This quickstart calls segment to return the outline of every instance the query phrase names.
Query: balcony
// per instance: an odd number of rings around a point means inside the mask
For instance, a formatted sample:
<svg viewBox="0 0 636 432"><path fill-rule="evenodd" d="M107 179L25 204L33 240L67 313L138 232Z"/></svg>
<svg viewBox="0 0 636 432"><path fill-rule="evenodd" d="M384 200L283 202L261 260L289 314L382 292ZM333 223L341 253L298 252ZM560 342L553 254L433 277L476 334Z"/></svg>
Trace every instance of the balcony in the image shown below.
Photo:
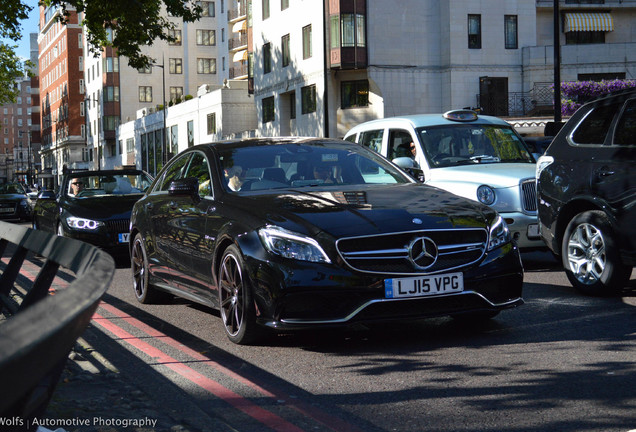
<svg viewBox="0 0 636 432"><path fill-rule="evenodd" d="M239 3L237 8L233 8L229 9L227 13L228 17L228 21L230 21L230 22L239 18L246 17L247 15L247 3L248 2L244 1Z"/></svg>
<svg viewBox="0 0 636 432"><path fill-rule="evenodd" d="M247 64L242 64L230 68L229 73L230 79L235 79L243 77L246 77L248 73L248 68Z"/></svg>
<svg viewBox="0 0 636 432"><path fill-rule="evenodd" d="M228 48L230 51L237 50L242 48L246 48L248 43L248 38L246 33L238 33L239 36L228 39Z"/></svg>

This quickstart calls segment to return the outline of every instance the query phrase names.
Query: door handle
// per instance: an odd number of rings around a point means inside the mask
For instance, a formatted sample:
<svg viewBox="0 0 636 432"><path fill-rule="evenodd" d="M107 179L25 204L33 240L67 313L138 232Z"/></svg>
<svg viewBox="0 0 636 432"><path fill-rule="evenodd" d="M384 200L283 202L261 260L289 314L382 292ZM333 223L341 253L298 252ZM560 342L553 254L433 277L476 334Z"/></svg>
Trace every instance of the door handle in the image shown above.
<svg viewBox="0 0 636 432"><path fill-rule="evenodd" d="M179 206L178 205L175 201L171 201L169 204L169 207L174 210L175 209Z"/></svg>
<svg viewBox="0 0 636 432"><path fill-rule="evenodd" d="M597 175L600 177L605 177L610 176L615 174L615 171L612 170L607 167L602 167L604 168L600 168L597 172Z"/></svg>
<svg viewBox="0 0 636 432"><path fill-rule="evenodd" d="M151 210L153 209L154 205L152 202L150 202L145 205L146 209Z"/></svg>

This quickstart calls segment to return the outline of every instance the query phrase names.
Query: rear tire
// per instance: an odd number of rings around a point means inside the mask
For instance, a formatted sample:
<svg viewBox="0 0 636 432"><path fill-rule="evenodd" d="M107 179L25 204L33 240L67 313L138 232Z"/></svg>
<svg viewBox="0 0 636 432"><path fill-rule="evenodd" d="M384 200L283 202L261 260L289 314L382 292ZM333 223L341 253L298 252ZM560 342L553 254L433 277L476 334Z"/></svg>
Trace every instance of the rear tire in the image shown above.
<svg viewBox="0 0 636 432"><path fill-rule="evenodd" d="M633 269L621 263L618 247L617 236L613 229L607 216L601 211L586 211L575 216L568 225L563 238L561 256L564 269L569 280L575 289L586 295L601 296L618 295L626 285Z"/></svg>
<svg viewBox="0 0 636 432"><path fill-rule="evenodd" d="M148 260L141 234L136 234L131 252L131 266L133 277L133 288L136 299L143 304L163 303L169 299L169 294L163 291L158 290L150 285L149 279Z"/></svg>

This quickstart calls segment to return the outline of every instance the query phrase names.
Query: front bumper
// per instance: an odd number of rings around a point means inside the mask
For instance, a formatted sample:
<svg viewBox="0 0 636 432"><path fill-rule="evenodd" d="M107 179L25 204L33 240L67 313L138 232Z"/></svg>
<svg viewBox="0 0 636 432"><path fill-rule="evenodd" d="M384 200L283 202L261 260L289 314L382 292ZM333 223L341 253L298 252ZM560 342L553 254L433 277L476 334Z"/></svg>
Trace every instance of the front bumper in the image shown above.
<svg viewBox="0 0 636 432"><path fill-rule="evenodd" d="M485 255L481 261L464 271L464 292L446 295L392 299L384 297L384 279L392 278L392 274L381 277L348 270L348 268L307 263L292 268L285 266L283 262L278 263L248 260L251 281L254 288L259 323L272 328L284 330L344 325L391 320L415 319L481 311L496 311L517 306L523 304L522 296L523 271L518 248L512 244L508 244Z"/></svg>
<svg viewBox="0 0 636 432"><path fill-rule="evenodd" d="M538 219L536 215L530 215L519 212L504 213L500 211L500 214L506 221L512 237L516 242L520 249L534 249L539 248L543 249L547 247L540 236L538 224Z"/></svg>

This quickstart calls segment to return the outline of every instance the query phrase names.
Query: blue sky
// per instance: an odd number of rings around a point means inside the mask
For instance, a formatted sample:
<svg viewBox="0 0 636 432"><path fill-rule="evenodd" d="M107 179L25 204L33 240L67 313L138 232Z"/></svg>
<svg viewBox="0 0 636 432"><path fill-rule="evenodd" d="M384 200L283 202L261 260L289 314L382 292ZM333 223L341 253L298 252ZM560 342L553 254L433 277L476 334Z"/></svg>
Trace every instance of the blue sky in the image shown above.
<svg viewBox="0 0 636 432"><path fill-rule="evenodd" d="M38 32L39 9L37 5L37 0L23 0L25 3L33 8L28 19L21 22L22 26L22 34L23 36L21 40L17 42L18 46L16 51L19 56L29 60L30 54L30 43L29 34ZM5 42L11 45L15 45L16 42L9 40L5 40Z"/></svg>

